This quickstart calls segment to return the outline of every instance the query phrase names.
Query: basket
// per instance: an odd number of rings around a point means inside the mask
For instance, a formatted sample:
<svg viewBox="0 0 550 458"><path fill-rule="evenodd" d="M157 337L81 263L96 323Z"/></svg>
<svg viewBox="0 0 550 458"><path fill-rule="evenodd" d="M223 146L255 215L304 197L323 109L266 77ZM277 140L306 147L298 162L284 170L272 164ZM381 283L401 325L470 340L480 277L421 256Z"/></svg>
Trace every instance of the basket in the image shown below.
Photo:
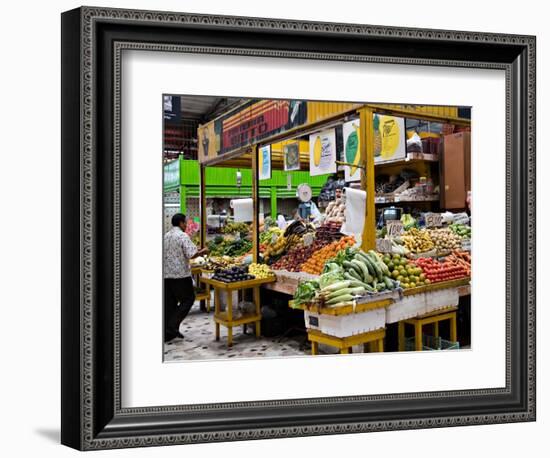
<svg viewBox="0 0 550 458"><path fill-rule="evenodd" d="M454 342L443 339L440 337L434 337L429 335L423 334L422 339L423 351L432 350L455 350L459 349L459 342ZM415 337L414 336L405 338L405 351L415 351Z"/></svg>

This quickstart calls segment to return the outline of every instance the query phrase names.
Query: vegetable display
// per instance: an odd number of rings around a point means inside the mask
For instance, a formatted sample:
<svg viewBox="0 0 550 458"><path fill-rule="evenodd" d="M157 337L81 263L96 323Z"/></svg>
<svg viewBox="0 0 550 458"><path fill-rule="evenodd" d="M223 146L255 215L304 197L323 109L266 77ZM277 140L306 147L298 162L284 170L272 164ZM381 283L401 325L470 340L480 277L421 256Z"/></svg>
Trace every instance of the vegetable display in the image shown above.
<svg viewBox="0 0 550 458"><path fill-rule="evenodd" d="M316 280L311 280L305 281L299 283L295 292L293 300L295 305L299 305L311 302L314 298L319 288L319 282Z"/></svg>
<svg viewBox="0 0 550 458"><path fill-rule="evenodd" d="M330 222L334 222L341 223L345 222L345 211L346 207L344 199L340 198L330 202L327 207L325 211L325 217L326 221Z"/></svg>
<svg viewBox="0 0 550 458"><path fill-rule="evenodd" d="M393 279L399 282L401 287L405 289L419 286L423 286L431 283L431 280L427 278L422 269L412 262L408 260L405 257L398 254L390 255L384 255L382 259L387 266Z"/></svg>
<svg viewBox="0 0 550 458"><path fill-rule="evenodd" d="M247 271L247 267L239 267L235 266L230 268L224 269L216 269L212 279L228 283L233 282L244 281L254 279L254 275L250 275Z"/></svg>
<svg viewBox="0 0 550 458"><path fill-rule="evenodd" d="M252 248L252 242L248 240L244 239L232 240L225 239L221 236L218 236L208 243L208 248L211 255L218 256L239 256L249 252Z"/></svg>
<svg viewBox="0 0 550 458"><path fill-rule="evenodd" d="M448 228L459 236L464 239L470 239L471 237L471 227L467 225L461 224L450 224Z"/></svg>
<svg viewBox="0 0 550 458"><path fill-rule="evenodd" d="M444 258L447 262L464 267L469 277L471 274L471 256L469 252L459 250L455 250L449 255Z"/></svg>
<svg viewBox="0 0 550 458"><path fill-rule="evenodd" d="M438 253L446 252L461 248L461 237L450 229L448 228L443 228L439 229L432 229L428 230L428 233L433 242L436 249Z"/></svg>
<svg viewBox="0 0 550 458"><path fill-rule="evenodd" d="M434 244L429 234L426 230L421 230L413 227L400 237L400 239L405 247L414 253L421 253L429 251L434 248Z"/></svg>
<svg viewBox="0 0 550 458"><path fill-rule="evenodd" d="M330 259L336 256L339 251L354 245L355 241L354 236L346 236L339 240L331 243L317 251L315 251L309 259L300 267L303 272L319 275L323 270L326 262Z"/></svg>
<svg viewBox="0 0 550 458"><path fill-rule="evenodd" d="M252 275L257 279L263 279L268 278L273 276L273 273L271 269L265 264L251 263L248 267L248 273Z"/></svg>
<svg viewBox="0 0 550 458"><path fill-rule="evenodd" d="M447 260L440 262L431 258L419 258L414 263L422 269L427 279L428 279L432 282L437 282L454 280L467 277L469 276L469 271L463 265L457 264L455 262Z"/></svg>
<svg viewBox="0 0 550 458"><path fill-rule="evenodd" d="M301 282L294 297L296 303L311 303L316 302L322 307L337 307L355 304L355 300L363 296L397 288L398 283L390 277L389 269L377 253L371 250L367 253L347 248L341 251L326 264L324 272L319 278L314 295L311 282ZM306 289L308 294L303 294Z"/></svg>
<svg viewBox="0 0 550 458"><path fill-rule="evenodd" d="M225 234L237 233L248 234L250 231L251 227L249 224L242 222L228 222L221 230L221 232Z"/></svg>

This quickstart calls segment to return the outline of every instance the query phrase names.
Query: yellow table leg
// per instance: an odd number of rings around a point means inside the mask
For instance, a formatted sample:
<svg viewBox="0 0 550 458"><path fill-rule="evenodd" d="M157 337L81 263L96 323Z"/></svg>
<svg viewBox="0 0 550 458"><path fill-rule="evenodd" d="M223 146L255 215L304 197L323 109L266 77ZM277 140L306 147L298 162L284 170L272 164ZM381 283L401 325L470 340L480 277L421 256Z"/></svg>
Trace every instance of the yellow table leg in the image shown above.
<svg viewBox="0 0 550 458"><path fill-rule="evenodd" d="M214 305L215 315L218 315L220 312L220 293L218 289L214 287ZM220 341L220 324L216 322L215 325L215 335L216 341Z"/></svg>
<svg viewBox="0 0 550 458"><path fill-rule="evenodd" d="M227 343L228 347L231 347L233 343L232 326L228 326L227 328L228 332Z"/></svg>
<svg viewBox="0 0 550 458"><path fill-rule="evenodd" d="M210 307L210 285L206 285L206 289L208 296L208 298L206 300L206 305L207 313L210 313L211 308Z"/></svg>
<svg viewBox="0 0 550 458"><path fill-rule="evenodd" d="M311 354L314 355L318 355L318 343L314 341L312 341L311 344Z"/></svg>
<svg viewBox="0 0 550 458"><path fill-rule="evenodd" d="M259 287L255 287L254 289L253 287L253 297L255 305L255 306L256 313L259 317L261 313L260 298L260 291ZM260 319L255 324L255 333L257 338L261 337Z"/></svg>
<svg viewBox="0 0 550 458"><path fill-rule="evenodd" d="M456 312L455 312L450 319L450 339L453 343L457 341L457 323Z"/></svg>
<svg viewBox="0 0 550 458"><path fill-rule="evenodd" d="M438 323L437 321L433 323L434 331L434 337L437 338L439 337L439 321Z"/></svg>
<svg viewBox="0 0 550 458"><path fill-rule="evenodd" d="M232 345L232 327L230 323L232 322L232 306L233 308L232 299L232 291L228 291L226 292L227 296L227 302L226 309L228 325L227 327L228 331L228 335L227 344L230 348Z"/></svg>
<svg viewBox="0 0 550 458"><path fill-rule="evenodd" d="M422 351L423 347L422 342L422 326L421 322L417 322L416 324L415 322L415 350L418 351Z"/></svg>
<svg viewBox="0 0 550 458"><path fill-rule="evenodd" d="M405 349L405 324L403 321L399 321L401 322L398 322L398 351L404 351Z"/></svg>
<svg viewBox="0 0 550 458"><path fill-rule="evenodd" d="M384 339L379 339L378 342L378 352L384 352Z"/></svg>
<svg viewBox="0 0 550 458"><path fill-rule="evenodd" d="M340 351L341 354L348 354L349 352L349 348L345 347L347 348L341 348Z"/></svg>

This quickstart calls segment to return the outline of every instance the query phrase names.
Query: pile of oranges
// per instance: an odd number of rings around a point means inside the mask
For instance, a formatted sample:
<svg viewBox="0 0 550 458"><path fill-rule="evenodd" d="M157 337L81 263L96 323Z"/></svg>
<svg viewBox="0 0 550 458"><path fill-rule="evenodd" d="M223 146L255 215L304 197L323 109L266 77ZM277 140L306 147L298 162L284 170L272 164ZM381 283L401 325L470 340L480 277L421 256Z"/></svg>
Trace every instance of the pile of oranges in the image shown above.
<svg viewBox="0 0 550 458"><path fill-rule="evenodd" d="M352 247L355 243L355 238L352 236L345 236L339 240L329 244L319 250L315 251L311 257L303 264L302 263L301 271L312 274L317 275L321 274L327 261L335 257L339 251L344 250L348 247Z"/></svg>

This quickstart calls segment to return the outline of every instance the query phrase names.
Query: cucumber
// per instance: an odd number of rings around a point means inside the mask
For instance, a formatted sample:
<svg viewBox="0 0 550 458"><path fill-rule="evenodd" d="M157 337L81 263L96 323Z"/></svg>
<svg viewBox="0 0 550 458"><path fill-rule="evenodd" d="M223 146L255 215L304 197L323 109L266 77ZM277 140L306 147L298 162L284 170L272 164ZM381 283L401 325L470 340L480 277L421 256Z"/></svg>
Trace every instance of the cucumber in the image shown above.
<svg viewBox="0 0 550 458"><path fill-rule="evenodd" d="M350 294L342 294L344 295L337 296L331 299L326 302L327 305L331 305L336 304L340 302L344 302L351 301L353 300L353 296Z"/></svg>
<svg viewBox="0 0 550 458"><path fill-rule="evenodd" d="M375 292L376 290L370 285L365 285L365 289L370 292Z"/></svg>
<svg viewBox="0 0 550 458"><path fill-rule="evenodd" d="M390 290L394 288L394 284L392 280L388 277L384 277L384 281L387 288L390 289Z"/></svg>
<svg viewBox="0 0 550 458"><path fill-rule="evenodd" d="M350 288L354 288L361 287L365 288L367 287L367 283L362 282L357 280L354 280L350 282Z"/></svg>
<svg viewBox="0 0 550 458"><path fill-rule="evenodd" d="M346 294L353 294L353 288L346 288L332 292L325 297L327 298L325 299L330 300L336 297Z"/></svg>
<svg viewBox="0 0 550 458"><path fill-rule="evenodd" d="M362 286L358 287L352 288L350 288L350 293L353 295L361 295L365 293L366 289Z"/></svg>
<svg viewBox="0 0 550 458"><path fill-rule="evenodd" d="M353 259L351 262L352 265L358 266L359 269L361 269L361 275L364 281L369 276L369 272L367 266L362 262L356 259Z"/></svg>
<svg viewBox="0 0 550 458"><path fill-rule="evenodd" d="M363 279L361 275L354 269L350 269L347 273L348 275L352 277L356 280L361 281L363 281Z"/></svg>
<svg viewBox="0 0 550 458"><path fill-rule="evenodd" d="M371 263L376 273L376 276L380 282L382 282L384 277L382 270L378 264L378 262L371 260Z"/></svg>
<svg viewBox="0 0 550 458"><path fill-rule="evenodd" d="M377 276L376 271L374 267L374 263L367 257L363 254L361 253L359 254L361 259L367 267L371 276Z"/></svg>
<svg viewBox="0 0 550 458"><path fill-rule="evenodd" d="M343 280L345 281L340 281L327 286L320 291L322 292L329 292L338 290L349 287L349 280Z"/></svg>
<svg viewBox="0 0 550 458"><path fill-rule="evenodd" d="M348 271L352 269L362 276L362 270L357 266L353 264L349 261L344 261L343 265Z"/></svg>

